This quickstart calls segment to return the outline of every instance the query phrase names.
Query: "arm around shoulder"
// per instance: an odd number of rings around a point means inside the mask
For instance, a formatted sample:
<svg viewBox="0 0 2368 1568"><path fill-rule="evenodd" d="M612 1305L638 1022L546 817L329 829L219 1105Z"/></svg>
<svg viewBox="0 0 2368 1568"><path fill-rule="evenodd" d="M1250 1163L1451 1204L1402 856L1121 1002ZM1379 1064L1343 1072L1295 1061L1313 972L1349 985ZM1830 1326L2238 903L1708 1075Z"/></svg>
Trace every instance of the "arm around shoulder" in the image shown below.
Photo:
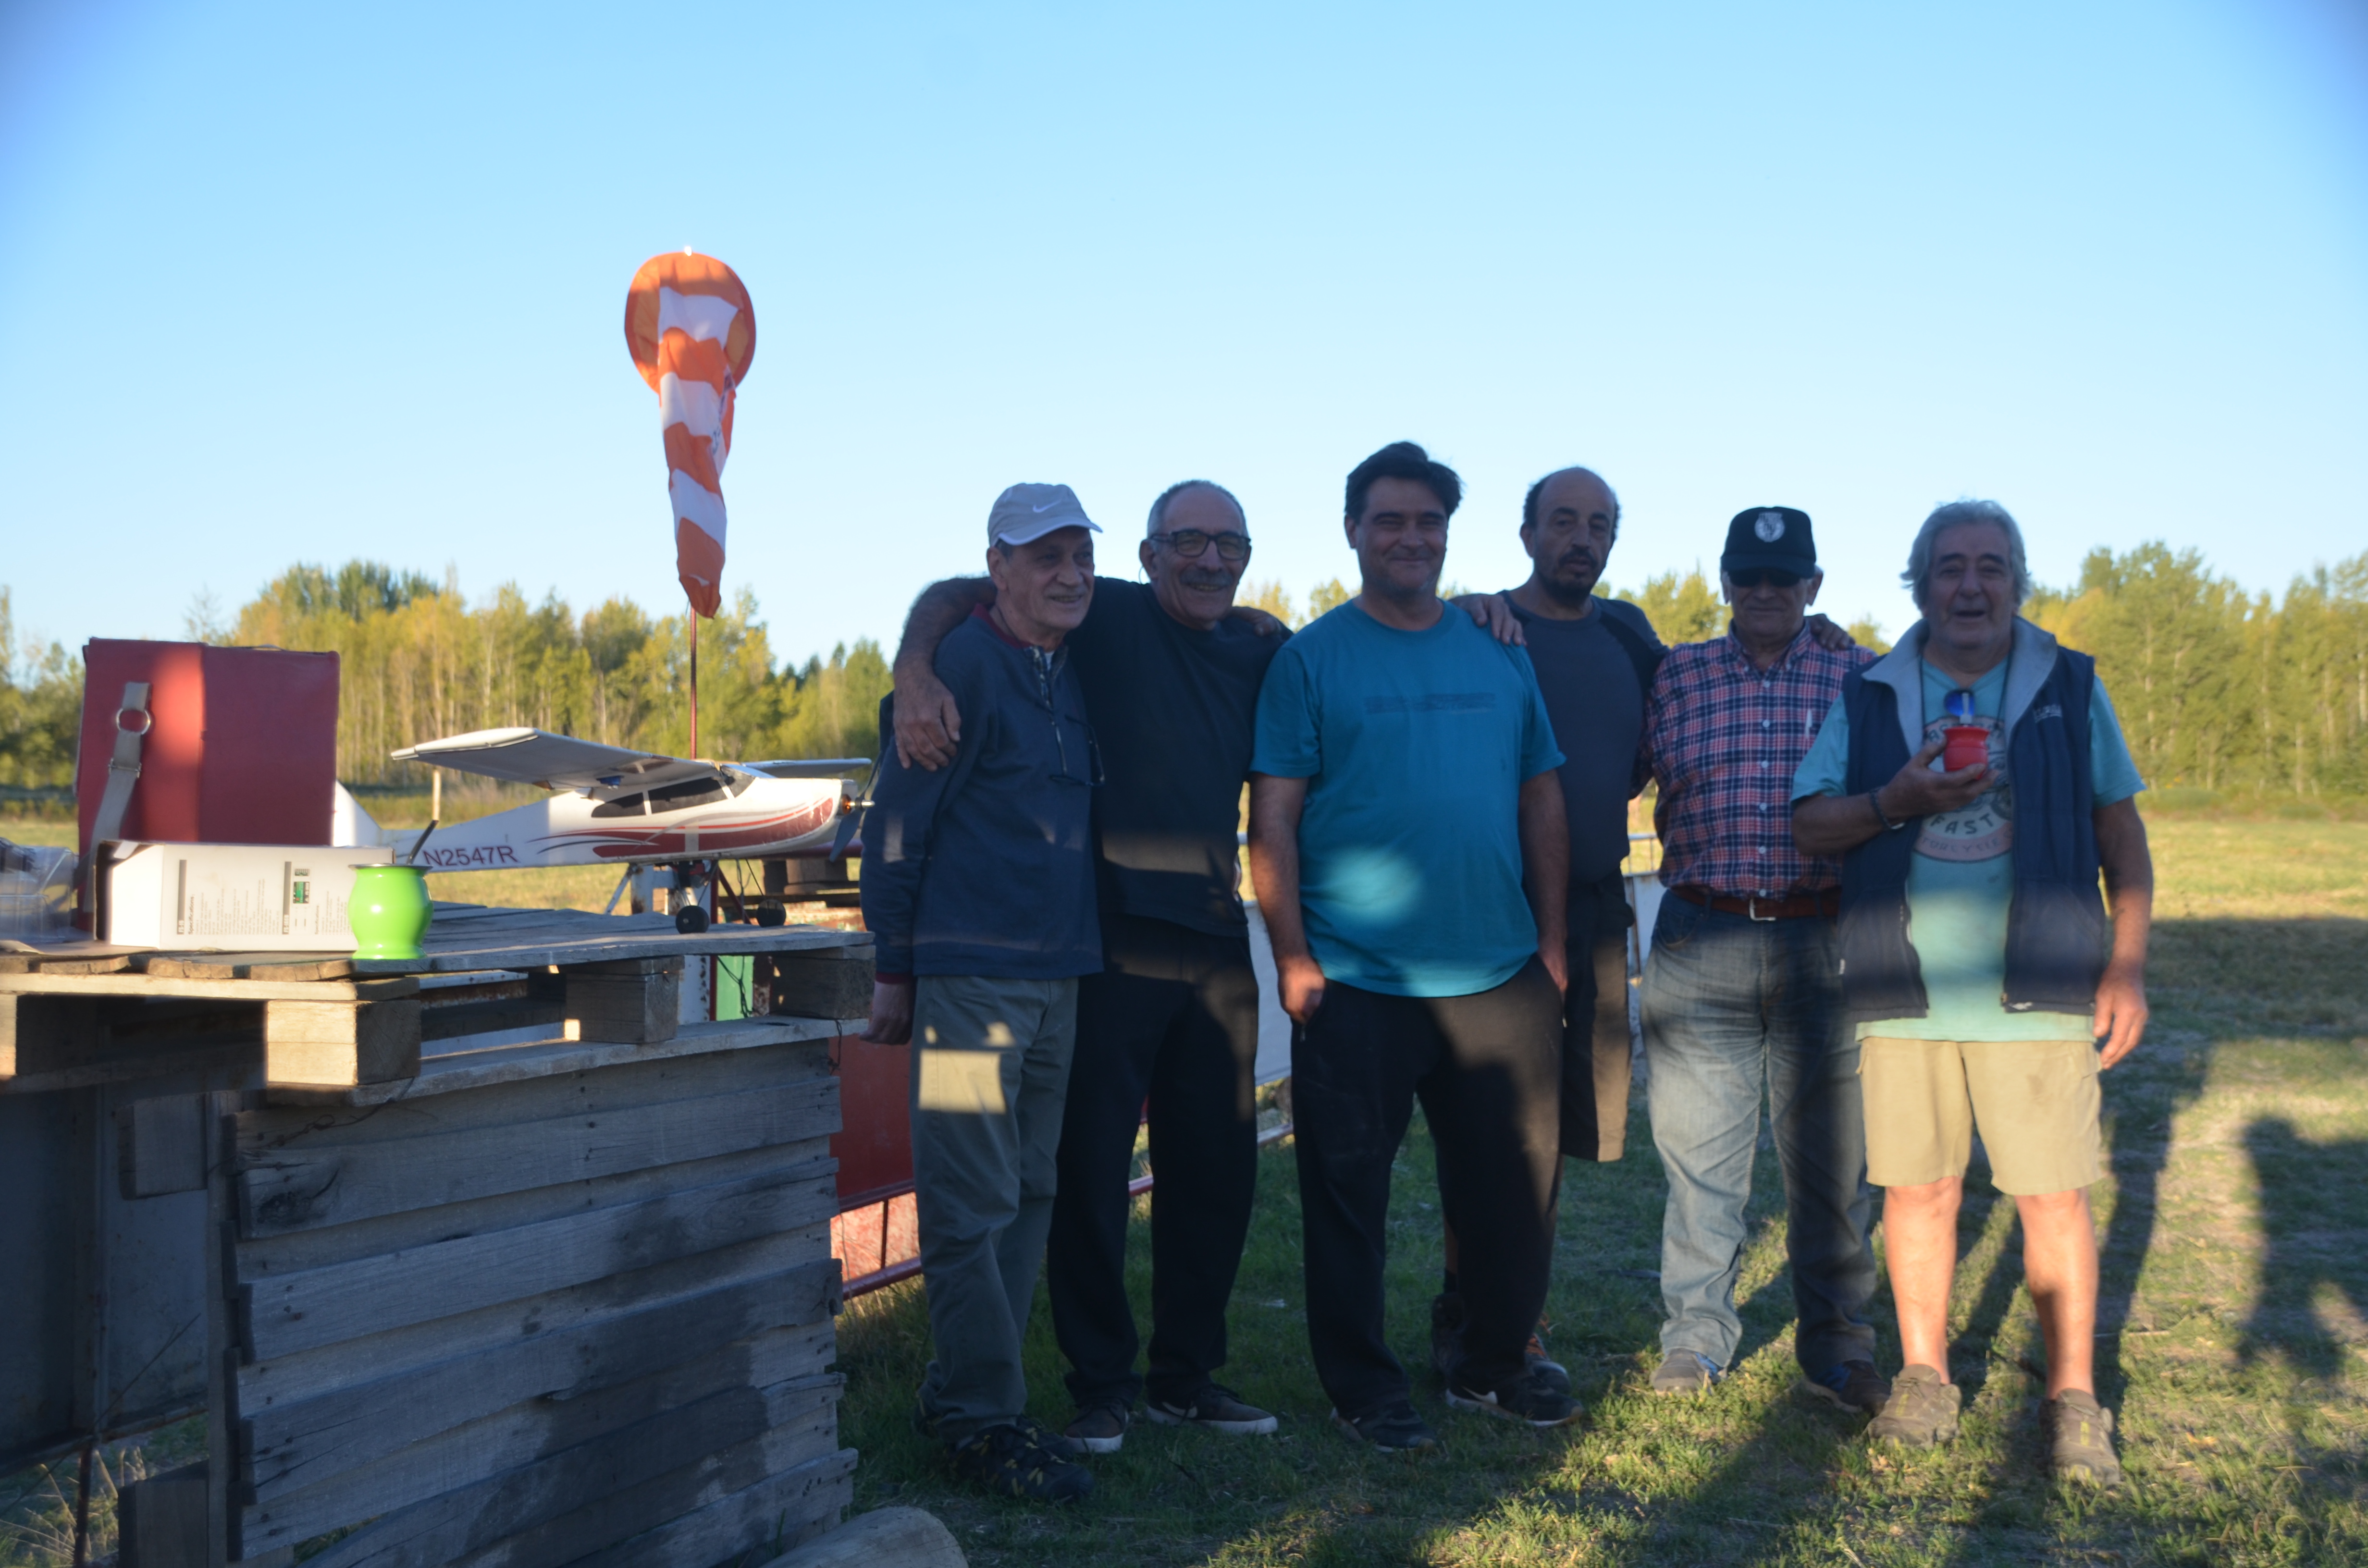
<svg viewBox="0 0 2368 1568"><path fill-rule="evenodd" d="M933 667L939 645L979 606L992 604L996 595L992 582L984 576L942 580L923 590L909 611L892 672L897 694L894 743L904 764L931 771L946 766L954 756L961 735L961 713L952 695Z"/></svg>

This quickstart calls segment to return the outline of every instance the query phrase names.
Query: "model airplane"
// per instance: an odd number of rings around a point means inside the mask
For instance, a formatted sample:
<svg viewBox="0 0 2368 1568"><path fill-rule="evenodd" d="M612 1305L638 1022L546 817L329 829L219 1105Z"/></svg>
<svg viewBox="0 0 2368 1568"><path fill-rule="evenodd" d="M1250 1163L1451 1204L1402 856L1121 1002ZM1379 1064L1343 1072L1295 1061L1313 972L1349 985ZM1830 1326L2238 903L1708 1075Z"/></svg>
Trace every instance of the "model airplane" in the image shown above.
<svg viewBox="0 0 2368 1568"><path fill-rule="evenodd" d="M844 816L860 802L855 778L871 766L868 758L844 758L727 763L686 759L594 743L529 728L506 728L468 733L397 750L392 757L552 790L548 799L420 834L382 833L387 846L435 871L610 864L625 867L722 859L825 858Z"/></svg>

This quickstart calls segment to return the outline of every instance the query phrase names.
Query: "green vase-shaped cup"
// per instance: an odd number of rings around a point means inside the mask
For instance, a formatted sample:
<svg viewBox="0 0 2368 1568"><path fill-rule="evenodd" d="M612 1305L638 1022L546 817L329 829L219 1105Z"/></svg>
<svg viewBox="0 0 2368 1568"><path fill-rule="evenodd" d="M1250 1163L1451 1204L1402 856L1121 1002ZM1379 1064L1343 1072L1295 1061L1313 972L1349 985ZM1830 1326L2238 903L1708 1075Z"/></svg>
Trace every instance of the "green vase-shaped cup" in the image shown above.
<svg viewBox="0 0 2368 1568"><path fill-rule="evenodd" d="M363 865L355 867L355 883L348 909L349 922L357 940L356 958L367 960L410 960L423 958L420 940L431 923L432 908L422 869L410 865Z"/></svg>

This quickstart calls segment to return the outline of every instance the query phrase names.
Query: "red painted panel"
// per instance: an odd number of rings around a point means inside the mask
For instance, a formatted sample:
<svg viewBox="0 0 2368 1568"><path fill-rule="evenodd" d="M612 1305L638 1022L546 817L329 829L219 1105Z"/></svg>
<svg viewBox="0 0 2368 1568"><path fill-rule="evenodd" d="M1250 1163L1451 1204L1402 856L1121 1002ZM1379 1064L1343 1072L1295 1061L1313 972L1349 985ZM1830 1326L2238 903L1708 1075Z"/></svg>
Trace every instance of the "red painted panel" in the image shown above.
<svg viewBox="0 0 2368 1568"><path fill-rule="evenodd" d="M851 1035L837 1038L834 1052L840 1083L842 1131L832 1138L831 1150L839 1162L837 1185L843 1208L909 1187L912 1178L909 1097L911 1047L873 1045Z"/></svg>
<svg viewBox="0 0 2368 1568"><path fill-rule="evenodd" d="M84 648L87 672L76 778L81 846L85 853L105 787L124 685L148 680L152 725L142 748L142 773L126 812L122 838L172 842L327 844L334 807L339 666L337 654L96 638Z"/></svg>

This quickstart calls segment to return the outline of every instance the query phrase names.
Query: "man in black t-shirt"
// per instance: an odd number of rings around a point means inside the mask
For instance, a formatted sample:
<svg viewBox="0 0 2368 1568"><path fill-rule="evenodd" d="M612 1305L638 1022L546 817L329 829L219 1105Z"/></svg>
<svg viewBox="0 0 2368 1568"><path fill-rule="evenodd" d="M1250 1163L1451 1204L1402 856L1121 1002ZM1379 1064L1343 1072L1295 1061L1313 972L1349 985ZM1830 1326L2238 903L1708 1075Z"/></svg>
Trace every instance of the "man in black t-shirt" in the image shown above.
<svg viewBox="0 0 2368 1568"><path fill-rule="evenodd" d="M1250 764L1254 712L1265 671L1288 632L1270 617L1232 604L1250 547L1240 504L1220 485L1188 480L1155 501L1139 553L1149 585L1100 578L1087 619L1066 637L1107 778L1094 801L1105 967L1080 982L1077 1036L1059 1152L1047 1280L1077 1415L1066 1434L1098 1453L1119 1450L1139 1390L1151 1420L1245 1435L1274 1431L1277 1420L1212 1381L1225 1358L1224 1314L1249 1220L1257 1171L1254 1080L1259 1004L1238 883L1238 801ZM939 640L995 590L982 578L935 584L916 601L895 661L895 745L908 766L943 767L959 743L961 717L931 667ZM1123 1278L1131 1158L1146 1098L1156 1195L1153 1209L1153 1327L1146 1379L1133 1369L1139 1344Z"/></svg>

